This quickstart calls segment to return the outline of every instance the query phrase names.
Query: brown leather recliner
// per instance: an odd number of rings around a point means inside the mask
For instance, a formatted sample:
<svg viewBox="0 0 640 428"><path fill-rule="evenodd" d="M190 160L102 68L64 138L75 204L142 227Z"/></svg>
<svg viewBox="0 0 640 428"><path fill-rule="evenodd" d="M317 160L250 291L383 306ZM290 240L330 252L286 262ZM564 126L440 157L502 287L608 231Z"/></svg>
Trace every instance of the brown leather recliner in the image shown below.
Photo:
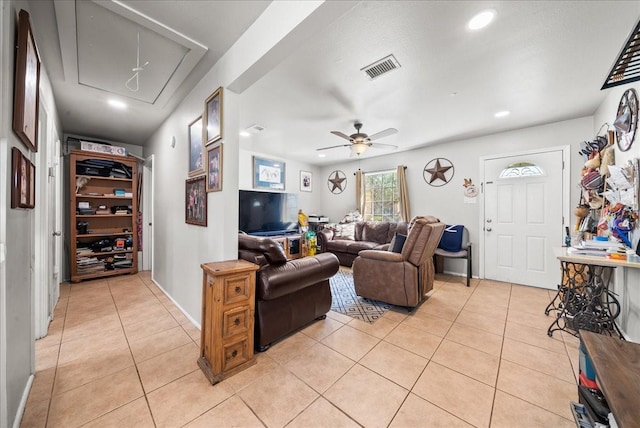
<svg viewBox="0 0 640 428"><path fill-rule="evenodd" d="M427 294L433 287L434 276L433 255L443 233L445 225L433 217L416 218L412 223L401 253L376 250L362 250L354 261L353 268L354 286L356 293L360 296L377 300L400 306L414 307L424 300Z"/></svg>
<svg viewBox="0 0 640 428"><path fill-rule="evenodd" d="M238 236L239 258L258 264L261 268L256 272L255 332L254 341L257 351L264 351L275 341L317 319L323 319L331 307L332 297L328 279L339 270L339 262L336 256L329 253L287 261L283 248L272 239L241 234Z"/></svg>

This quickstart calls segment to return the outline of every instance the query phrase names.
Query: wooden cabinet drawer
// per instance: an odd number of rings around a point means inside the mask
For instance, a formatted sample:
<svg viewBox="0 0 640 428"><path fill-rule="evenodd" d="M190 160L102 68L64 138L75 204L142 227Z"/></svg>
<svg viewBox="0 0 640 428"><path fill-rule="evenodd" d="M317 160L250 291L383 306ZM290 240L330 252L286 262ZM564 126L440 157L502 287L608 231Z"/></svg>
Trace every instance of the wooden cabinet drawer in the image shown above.
<svg viewBox="0 0 640 428"><path fill-rule="evenodd" d="M251 294L251 275L247 274L241 274L224 278L223 283L223 304L226 305L243 302L248 300Z"/></svg>
<svg viewBox="0 0 640 428"><path fill-rule="evenodd" d="M223 329L222 333L224 339L239 334L246 334L249 330L251 311L249 306L242 306L227 311L223 313Z"/></svg>
<svg viewBox="0 0 640 428"><path fill-rule="evenodd" d="M253 353L249 346L249 339L245 336L233 341L231 341L223 345L223 355L222 370L225 371L229 370L250 360L253 359Z"/></svg>

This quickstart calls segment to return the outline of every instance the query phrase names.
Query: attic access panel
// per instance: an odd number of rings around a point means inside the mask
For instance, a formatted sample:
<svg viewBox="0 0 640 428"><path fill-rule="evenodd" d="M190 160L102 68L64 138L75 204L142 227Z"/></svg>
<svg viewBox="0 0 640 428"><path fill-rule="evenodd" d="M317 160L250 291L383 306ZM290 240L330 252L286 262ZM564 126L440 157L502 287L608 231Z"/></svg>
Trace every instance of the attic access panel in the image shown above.
<svg viewBox="0 0 640 428"><path fill-rule="evenodd" d="M601 90L633 82L640 80L640 20L627 40L607 77L605 82Z"/></svg>
<svg viewBox="0 0 640 428"><path fill-rule="evenodd" d="M87 86L123 96L137 99L149 103L154 103L188 52L188 49L154 31L143 26L96 3L89 1L76 1L77 33L78 83ZM126 83L134 74L133 68L137 66L138 34L140 42L139 56L140 64L149 63L139 72L138 91L127 88Z"/></svg>

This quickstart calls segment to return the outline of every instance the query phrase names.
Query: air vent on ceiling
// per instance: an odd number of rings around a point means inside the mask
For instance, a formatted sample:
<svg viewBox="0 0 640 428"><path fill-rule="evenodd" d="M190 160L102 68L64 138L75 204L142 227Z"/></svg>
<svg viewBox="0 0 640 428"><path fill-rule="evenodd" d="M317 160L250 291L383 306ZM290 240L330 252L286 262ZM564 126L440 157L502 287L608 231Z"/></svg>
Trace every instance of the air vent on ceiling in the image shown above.
<svg viewBox="0 0 640 428"><path fill-rule="evenodd" d="M257 124L255 124L247 128L245 130L251 134L257 134L261 132L266 128L262 126Z"/></svg>
<svg viewBox="0 0 640 428"><path fill-rule="evenodd" d="M640 80L640 20L630 35L622 49L609 74L601 90L620 85Z"/></svg>
<svg viewBox="0 0 640 428"><path fill-rule="evenodd" d="M390 55L382 59L361 69L368 77L368 78L372 80L380 76L400 67L400 65L393 55Z"/></svg>

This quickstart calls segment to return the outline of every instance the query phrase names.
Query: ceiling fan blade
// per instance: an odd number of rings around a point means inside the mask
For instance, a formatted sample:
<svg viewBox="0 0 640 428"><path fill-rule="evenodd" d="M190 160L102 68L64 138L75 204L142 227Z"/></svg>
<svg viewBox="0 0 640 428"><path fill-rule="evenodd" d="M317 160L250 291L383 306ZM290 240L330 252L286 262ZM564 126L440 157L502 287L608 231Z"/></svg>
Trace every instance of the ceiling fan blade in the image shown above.
<svg viewBox="0 0 640 428"><path fill-rule="evenodd" d="M339 131L329 131L333 134L340 137L345 139L351 141L351 138L347 135Z"/></svg>
<svg viewBox="0 0 640 428"><path fill-rule="evenodd" d="M398 146L394 145L378 143L371 143L370 146L371 147L379 149L392 150L394 150L398 148Z"/></svg>
<svg viewBox="0 0 640 428"><path fill-rule="evenodd" d="M394 128L389 128L387 129L379 132L370 136L369 137L370 140L375 140L379 139L398 133L398 130Z"/></svg>
<svg viewBox="0 0 640 428"><path fill-rule="evenodd" d="M339 145L327 147L316 149L316 151L320 151L325 150L342 147L351 147L351 144L342 144L344 145Z"/></svg>

